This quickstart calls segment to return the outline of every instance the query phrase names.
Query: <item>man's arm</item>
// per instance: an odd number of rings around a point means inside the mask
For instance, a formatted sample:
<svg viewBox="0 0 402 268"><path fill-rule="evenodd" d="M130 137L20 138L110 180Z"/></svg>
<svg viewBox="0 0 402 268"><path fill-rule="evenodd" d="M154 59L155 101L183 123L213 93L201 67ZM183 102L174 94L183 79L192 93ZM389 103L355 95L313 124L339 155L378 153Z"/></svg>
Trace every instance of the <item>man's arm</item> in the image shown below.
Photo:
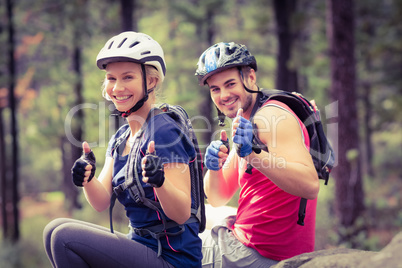
<svg viewBox="0 0 402 268"><path fill-rule="evenodd" d="M232 150L229 155L223 167L219 171L208 170L204 178L204 188L207 198L208 202L214 207L222 206L227 204L227 203L233 196L239 187L238 180L238 172L237 167L236 154L234 150Z"/></svg>
<svg viewBox="0 0 402 268"><path fill-rule="evenodd" d="M316 199L319 189L319 183L317 174L310 154L304 143L300 126L297 120L291 113L276 107L269 106L260 110L253 119L258 130L258 137L268 148L269 153L262 151L259 155L254 152L244 158L279 187L290 194L308 199Z"/></svg>
<svg viewBox="0 0 402 268"><path fill-rule="evenodd" d="M233 196L239 187L238 180L238 176L237 159L235 151L229 152L227 147L221 143L217 156L213 149L209 154L208 152L210 148L207 148L206 161L207 167L210 162L211 168L207 172L204 178L204 189L209 203L215 207L225 205ZM221 141L227 141L227 135L225 131L222 131L220 136ZM219 162L219 167L217 167L217 162ZM212 146L213 142L209 145Z"/></svg>

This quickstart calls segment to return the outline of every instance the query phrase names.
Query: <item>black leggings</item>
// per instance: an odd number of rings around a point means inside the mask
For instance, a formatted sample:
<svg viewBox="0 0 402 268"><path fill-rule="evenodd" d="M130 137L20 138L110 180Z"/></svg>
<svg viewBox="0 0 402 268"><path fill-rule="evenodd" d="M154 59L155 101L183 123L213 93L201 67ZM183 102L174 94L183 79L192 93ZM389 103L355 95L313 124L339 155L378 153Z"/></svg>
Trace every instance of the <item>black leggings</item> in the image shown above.
<svg viewBox="0 0 402 268"><path fill-rule="evenodd" d="M44 245L48 256L53 267L72 267L76 268L85 267L144 267L149 268L154 267L173 268L173 266L164 260L162 257L158 258L156 252L144 245L135 241L128 239L126 235L118 232L111 233L109 229L101 226L77 220L64 218L60 218L52 221L45 227L43 235Z"/></svg>

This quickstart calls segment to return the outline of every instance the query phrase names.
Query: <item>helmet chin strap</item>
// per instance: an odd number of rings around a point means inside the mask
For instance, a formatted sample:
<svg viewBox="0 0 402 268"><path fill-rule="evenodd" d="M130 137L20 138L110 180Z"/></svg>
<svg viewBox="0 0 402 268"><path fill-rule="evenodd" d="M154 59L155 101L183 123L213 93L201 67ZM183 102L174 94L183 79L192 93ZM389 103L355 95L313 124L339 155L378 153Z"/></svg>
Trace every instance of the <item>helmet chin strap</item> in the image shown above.
<svg viewBox="0 0 402 268"><path fill-rule="evenodd" d="M241 66L236 67L238 68L240 75L242 79L243 86L246 91L250 93L256 93L261 94L263 93L259 90L256 91L254 90L249 89L244 83L244 76L242 71ZM218 125L221 127L225 126L225 114L219 110L217 106L216 107L216 108L218 112L218 120L219 118Z"/></svg>
<svg viewBox="0 0 402 268"><path fill-rule="evenodd" d="M219 118L218 125L221 127L225 126L225 114L220 111L217 106L215 106L217 110L218 114L218 120Z"/></svg>
<svg viewBox="0 0 402 268"><path fill-rule="evenodd" d="M128 110L123 112L117 110L112 115L118 116L122 116L124 118L128 117L131 113L135 112L141 108L148 99L148 92L147 87L146 74L145 65L141 63L141 67L143 76L143 81L144 97L137 102L133 107Z"/></svg>

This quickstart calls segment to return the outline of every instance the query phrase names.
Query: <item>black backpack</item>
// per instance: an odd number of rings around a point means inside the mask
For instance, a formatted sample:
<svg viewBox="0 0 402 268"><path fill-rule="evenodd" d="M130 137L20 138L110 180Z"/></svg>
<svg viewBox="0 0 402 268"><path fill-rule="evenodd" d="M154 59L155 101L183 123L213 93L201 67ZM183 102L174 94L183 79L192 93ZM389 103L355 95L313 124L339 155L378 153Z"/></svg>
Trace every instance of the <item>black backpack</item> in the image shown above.
<svg viewBox="0 0 402 268"><path fill-rule="evenodd" d="M288 92L280 90L270 89L262 89L258 95L258 99L253 109L250 120L253 123L253 118L258 109L264 106L264 104L270 100L275 100L285 104L295 113L305 126L308 132L310 140L310 153L319 178L325 181L325 185L327 185L330 173L335 163L335 154L325 134L320 117L319 110L308 101L302 94L295 92ZM305 198L301 198L297 224L304 226L304 221L307 201ZM253 149L257 154L262 150L268 151L268 149L257 137L254 133ZM250 173L252 168L249 164L246 172Z"/></svg>
<svg viewBox="0 0 402 268"><path fill-rule="evenodd" d="M169 115L178 125L182 133L189 138L196 152L195 160L189 164L191 180L191 192L193 200L191 210L191 217L185 224L199 221L199 233L203 232L206 226L205 207L204 200L205 196L204 192L203 183L202 159L198 144L197 138L194 132L191 122L185 110L180 106L163 104L158 108L152 109L147 117L146 122L136 136L134 143L129 155L126 172L125 181L121 184L113 189L109 211L110 217L110 225L111 231L113 234L112 212L117 196L128 189L130 195L135 201L159 212L161 218L162 224L154 226L149 226L142 228L135 228L131 227L133 232L141 236L150 235L158 241L158 256L160 256L162 248L160 242L160 238L166 235L175 236L184 232L184 224L180 225L173 221L167 221L161 212L161 206L159 202L146 198L137 173L134 169L140 168L140 164L138 158L140 147L140 141L151 117L163 113ZM116 148L123 143L130 133L129 127L116 141L113 148ZM180 231L173 233L165 231L174 227L179 227Z"/></svg>

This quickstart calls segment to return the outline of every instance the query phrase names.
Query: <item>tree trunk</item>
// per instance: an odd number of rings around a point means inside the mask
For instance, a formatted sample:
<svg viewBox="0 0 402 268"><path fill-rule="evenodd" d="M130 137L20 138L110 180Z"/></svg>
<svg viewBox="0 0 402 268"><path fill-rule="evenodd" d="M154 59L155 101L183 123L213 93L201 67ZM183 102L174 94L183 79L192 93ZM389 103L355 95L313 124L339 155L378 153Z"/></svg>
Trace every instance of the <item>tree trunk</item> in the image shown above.
<svg viewBox="0 0 402 268"><path fill-rule="evenodd" d="M136 31L137 29L137 21L133 19L133 12L135 11L136 5L136 0L120 0L121 8L121 19L122 31Z"/></svg>
<svg viewBox="0 0 402 268"><path fill-rule="evenodd" d="M78 202L79 191L76 186L72 183L71 172L71 168L76 158L72 158L78 155L73 156L72 149L73 147L78 148L71 144L65 136L60 138L60 148L62 156L62 172L64 180L63 181L63 190L66 197L66 207L71 215L72 209L79 209L83 206Z"/></svg>
<svg viewBox="0 0 402 268"><path fill-rule="evenodd" d="M336 211L340 226L338 231L340 242L351 242L353 247L353 239L360 230L356 225L356 221L362 214L364 210L364 195L362 186L361 169L358 129L357 101L356 92L356 70L354 52L355 45L354 38L354 5L352 0L327 0L328 15L327 27L328 39L330 47L331 73L331 100L338 103L339 122L338 135L339 144L337 152L338 165L333 171L333 175L336 186Z"/></svg>
<svg viewBox="0 0 402 268"><path fill-rule="evenodd" d="M276 25L276 29L278 40L277 67L275 84L275 88L287 91L298 91L297 72L294 67L291 66L291 60L292 46L294 39L294 33L292 32L291 21L292 16L296 9L296 0L274 0L274 9Z"/></svg>
<svg viewBox="0 0 402 268"><path fill-rule="evenodd" d="M200 114L204 116L207 122L211 122L211 127L205 126L206 131L202 133L202 140L205 144L209 144L212 139L212 134L216 126L213 122L212 114L213 104L210 97L210 92L201 86L200 91L201 89L202 101L200 107ZM208 6L206 14L207 14L206 22L207 28L206 32L207 36L206 36L208 47L214 44L213 43L215 34L214 23L213 24L214 18L214 14L213 10L209 10L211 6ZM200 31L199 27L196 28ZM201 34L197 36L202 36Z"/></svg>
<svg viewBox="0 0 402 268"><path fill-rule="evenodd" d="M369 176L373 177L375 176L373 166L373 153L372 134L373 132L371 124L372 116L372 112L373 106L370 100L372 86L369 78L367 81L363 81L363 94L364 116L364 122L363 120L365 137L364 136L365 153L366 155L365 160L366 172ZM367 73L372 73L373 71L371 55L368 51L363 51L364 59L364 65ZM375 36L375 27L371 21L367 21L364 30L365 34L374 40Z"/></svg>
<svg viewBox="0 0 402 268"><path fill-rule="evenodd" d="M84 101L82 93L82 85L83 81L81 69L81 52L80 43L75 43L76 45L74 48L73 57L72 57L75 75L76 77L74 87L74 91L76 98L75 102L75 106L83 103ZM65 186L64 188L66 196L68 196L68 200L70 200L70 204L69 209L80 208L82 207L78 200L79 196L79 192L77 188L71 181L71 172L65 179ZM75 121L72 132L74 137L77 141L81 141L83 136L84 115L82 109L79 109L76 114ZM82 148L78 147L74 144L70 143L71 151L71 164L77 159L81 157L82 153Z"/></svg>
<svg viewBox="0 0 402 268"><path fill-rule="evenodd" d="M133 16L137 8L137 1L135 0L120 0L121 22L121 27L122 31L138 31L138 24L137 17ZM114 126L116 132L123 123L126 121L119 116L113 116ZM113 105L113 102L109 102L110 105Z"/></svg>
<svg viewBox="0 0 402 268"><path fill-rule="evenodd" d="M11 185L7 184L7 188L10 187L9 191L12 193L12 216L13 222L12 231L12 235L11 239L14 241L18 240L20 236L19 227L19 204L18 181L19 177L18 170L19 166L18 141L17 116L16 118L17 108L17 101L15 97L15 86L16 80L14 52L15 47L14 38L13 11L13 5L11 0L7 0L7 7L8 29L8 47L9 87L9 103L11 118L11 133L12 139L11 154L11 170L12 178Z"/></svg>
<svg viewBox="0 0 402 268"><path fill-rule="evenodd" d="M370 85L368 81L367 83L363 83L363 98L364 112L365 110L363 123L364 125L364 132L365 134L364 139L365 151L366 155L365 159L366 165L366 171L369 176L373 177L375 176L373 166L373 155L372 134L371 120L372 116L372 105L370 101L371 89L371 83Z"/></svg>
<svg viewBox="0 0 402 268"><path fill-rule="evenodd" d="M87 0L80 0L75 3L75 19L73 43L72 64L75 77L74 84L75 106L81 105L84 101L82 92L83 90L83 76L81 68L82 62L82 48L84 24L84 17L85 19ZM79 196L79 190L71 182L71 174L64 174L64 192L68 200L70 200L70 210L76 208L81 208L81 205L78 200ZM81 141L83 136L84 116L82 109L79 109L76 113L74 123L72 126L72 132L76 141ZM71 164L82 155L82 148L71 143Z"/></svg>
<svg viewBox="0 0 402 268"><path fill-rule="evenodd" d="M3 109L4 108L0 107L0 170L1 192L1 207L2 227L3 237L7 237L8 229L7 213L6 209L7 197L6 199L7 190L6 175L7 177L6 168L6 156L5 151L6 153L5 144L5 137L4 130Z"/></svg>

